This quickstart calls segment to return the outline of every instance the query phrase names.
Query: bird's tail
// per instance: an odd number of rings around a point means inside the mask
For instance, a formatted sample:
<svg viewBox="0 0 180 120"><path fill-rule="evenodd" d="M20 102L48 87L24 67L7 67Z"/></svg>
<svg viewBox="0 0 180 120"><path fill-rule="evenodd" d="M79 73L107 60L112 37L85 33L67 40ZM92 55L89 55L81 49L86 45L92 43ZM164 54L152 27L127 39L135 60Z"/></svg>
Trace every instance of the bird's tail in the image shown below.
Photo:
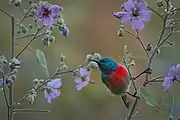
<svg viewBox="0 0 180 120"><path fill-rule="evenodd" d="M130 100L129 100L127 95L125 94L122 96L121 97L123 102L126 107L129 108L130 106Z"/></svg>

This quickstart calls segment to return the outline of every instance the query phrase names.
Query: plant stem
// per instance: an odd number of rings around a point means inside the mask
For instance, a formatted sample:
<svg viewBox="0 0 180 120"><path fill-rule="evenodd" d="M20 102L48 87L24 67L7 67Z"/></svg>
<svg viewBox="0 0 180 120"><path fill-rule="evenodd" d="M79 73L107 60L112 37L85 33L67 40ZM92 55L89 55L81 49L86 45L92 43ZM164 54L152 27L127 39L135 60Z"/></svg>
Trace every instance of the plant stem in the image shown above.
<svg viewBox="0 0 180 120"><path fill-rule="evenodd" d="M41 112L42 113L46 112L50 112L50 110L38 109L14 109L14 113L31 113L29 112L33 113L36 112L37 113Z"/></svg>
<svg viewBox="0 0 180 120"><path fill-rule="evenodd" d="M13 16L7 12L0 8L1 13L2 12L11 18L13 18Z"/></svg>
<svg viewBox="0 0 180 120"><path fill-rule="evenodd" d="M149 58L149 55L147 50L146 49L144 44L140 38L139 33L139 32L140 31L136 30L137 38L139 41L145 52L148 58Z"/></svg>
<svg viewBox="0 0 180 120"><path fill-rule="evenodd" d="M126 118L126 120L131 120L132 117L138 102L138 98L136 98L132 107L132 109L131 109L129 114Z"/></svg>
<svg viewBox="0 0 180 120"><path fill-rule="evenodd" d="M130 35L138 40L143 48L148 58L149 58L149 55L145 47L145 46L140 38L138 31L135 31L138 33L135 35L129 31L125 29L126 32Z"/></svg>
<svg viewBox="0 0 180 120"><path fill-rule="evenodd" d="M13 86L11 83L9 86L9 101L8 114L9 112L8 116L8 120L12 120L13 118L13 107L10 106L13 104ZM12 16L11 19L11 27L12 25L11 34L11 60L14 56L14 30L15 20Z"/></svg>
<svg viewBox="0 0 180 120"><path fill-rule="evenodd" d="M163 19L162 15L161 15L154 9L149 6L148 8L158 16L162 19Z"/></svg>
<svg viewBox="0 0 180 120"><path fill-rule="evenodd" d="M38 28L36 32L32 38L27 44L26 46L25 44L25 46L16 56L17 59L26 49L33 41L33 40L37 38L37 35L39 32L40 31L46 26L43 25L42 27Z"/></svg>

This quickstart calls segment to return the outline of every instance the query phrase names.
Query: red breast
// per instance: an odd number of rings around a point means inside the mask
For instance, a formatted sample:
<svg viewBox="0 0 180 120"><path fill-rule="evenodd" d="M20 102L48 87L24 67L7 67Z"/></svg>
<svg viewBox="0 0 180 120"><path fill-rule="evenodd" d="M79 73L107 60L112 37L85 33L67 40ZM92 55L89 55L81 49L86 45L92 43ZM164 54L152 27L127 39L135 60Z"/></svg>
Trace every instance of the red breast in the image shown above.
<svg viewBox="0 0 180 120"><path fill-rule="evenodd" d="M122 85L123 85L127 77L128 73L129 72L125 69L127 68L125 68L121 65L119 65L116 70L111 73L111 76L110 74L107 81L108 83L108 87L111 88L118 88Z"/></svg>

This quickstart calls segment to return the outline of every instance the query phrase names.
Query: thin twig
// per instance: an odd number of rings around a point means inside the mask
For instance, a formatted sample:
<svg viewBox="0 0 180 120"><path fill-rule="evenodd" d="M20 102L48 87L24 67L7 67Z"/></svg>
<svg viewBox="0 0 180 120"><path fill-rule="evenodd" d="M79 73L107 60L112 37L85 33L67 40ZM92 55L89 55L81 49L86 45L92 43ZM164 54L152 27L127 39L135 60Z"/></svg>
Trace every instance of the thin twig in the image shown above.
<svg viewBox="0 0 180 120"><path fill-rule="evenodd" d="M23 112L27 113L31 113L29 112L34 113L34 112L37 113L41 113L39 112L43 113L46 112L50 112L50 110L40 109L14 109L14 112L17 113L25 113Z"/></svg>
<svg viewBox="0 0 180 120"><path fill-rule="evenodd" d="M21 2L19 5L20 10L22 13L23 15L24 13L24 12Z"/></svg>
<svg viewBox="0 0 180 120"><path fill-rule="evenodd" d="M131 120L131 119L133 116L133 114L137 105L139 99L137 98L136 98L133 105L131 110L130 111L130 112L126 118L126 120Z"/></svg>
<svg viewBox="0 0 180 120"><path fill-rule="evenodd" d="M154 58L158 49L159 49L159 44L160 44L166 29L166 21L168 16L166 15L163 20L163 23L161 32L158 40L156 44L156 46L151 55L148 61L148 63L147 68L151 68L151 65ZM144 88L147 84L149 75L150 74L146 73L145 78L145 82L143 84Z"/></svg>
<svg viewBox="0 0 180 120"><path fill-rule="evenodd" d="M13 18L13 16L7 12L0 8L1 13L2 12L11 18Z"/></svg>
<svg viewBox="0 0 180 120"><path fill-rule="evenodd" d="M24 46L18 43L16 43L14 44L23 48ZM32 52L32 53L35 52L31 49L27 48L26 50Z"/></svg>
<svg viewBox="0 0 180 120"><path fill-rule="evenodd" d="M26 17L27 19L28 15L32 8L30 7L28 10L21 19L19 23L19 25L22 24ZM23 11L23 13L24 13L24 12Z"/></svg>
<svg viewBox="0 0 180 120"><path fill-rule="evenodd" d="M169 38L172 34L173 32L173 27L172 27L169 34L165 37L165 38L159 45L159 47L163 45Z"/></svg>
<svg viewBox="0 0 180 120"><path fill-rule="evenodd" d="M33 34L29 34L15 38L15 40L21 39L34 36L34 32Z"/></svg>
<svg viewBox="0 0 180 120"><path fill-rule="evenodd" d="M13 103L13 86L11 83L9 86L9 108L8 107L9 115L8 116L9 120L12 120L13 118L13 107L10 107ZM11 58L15 57L14 56L15 49L14 48L14 43L15 33L14 35L15 27L15 20L12 16L11 19L11 27L12 25L11 32Z"/></svg>
<svg viewBox="0 0 180 120"><path fill-rule="evenodd" d="M178 11L180 10L180 8L176 8L171 12Z"/></svg>
<svg viewBox="0 0 180 120"><path fill-rule="evenodd" d="M161 15L154 9L149 6L148 8L158 16L162 19L163 19L162 15Z"/></svg>
<svg viewBox="0 0 180 120"><path fill-rule="evenodd" d="M138 30L136 30L137 38L139 41L145 52L148 58L149 58L149 56L148 51L147 51L145 46L140 38Z"/></svg>
<svg viewBox="0 0 180 120"><path fill-rule="evenodd" d="M153 81L164 77L164 75L160 75L160 76L155 77L148 81Z"/></svg>
<svg viewBox="0 0 180 120"><path fill-rule="evenodd" d="M130 32L129 31L125 29L126 32L130 35L138 40L142 46L148 58L149 58L149 55L145 47L145 46L140 38L139 33L135 35Z"/></svg>
<svg viewBox="0 0 180 120"><path fill-rule="evenodd" d="M137 93L137 88L132 75L130 70L129 70L127 65L124 59L123 58L124 64L126 67L128 71L130 78L130 79L132 82L133 86L135 90L135 93Z"/></svg>
<svg viewBox="0 0 180 120"><path fill-rule="evenodd" d="M26 46L25 44L25 46L16 56L17 59L26 49L33 41L33 40L37 38L37 35L39 32L40 31L44 28L44 24L42 27L38 28L36 32L32 38L27 44Z"/></svg>

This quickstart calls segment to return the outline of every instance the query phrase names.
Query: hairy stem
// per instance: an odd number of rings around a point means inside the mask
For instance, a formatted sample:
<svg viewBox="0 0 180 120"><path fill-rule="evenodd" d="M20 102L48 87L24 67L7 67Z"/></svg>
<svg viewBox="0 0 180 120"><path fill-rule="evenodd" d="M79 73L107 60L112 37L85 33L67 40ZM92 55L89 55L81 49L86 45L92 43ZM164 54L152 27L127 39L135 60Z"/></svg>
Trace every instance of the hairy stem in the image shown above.
<svg viewBox="0 0 180 120"><path fill-rule="evenodd" d="M127 117L126 116L126 120L131 120L133 116L133 114L135 110L139 99L137 98L136 98L132 107L132 108L129 113Z"/></svg>
<svg viewBox="0 0 180 120"><path fill-rule="evenodd" d="M25 46L16 56L17 59L27 48L33 41L34 40L37 38L37 34L46 26L43 25L42 27L38 28L36 32L32 38Z"/></svg>
<svg viewBox="0 0 180 120"><path fill-rule="evenodd" d="M50 112L50 110L40 109L14 109L14 113L35 113L33 112L37 113L41 112L42 113L46 112Z"/></svg>
<svg viewBox="0 0 180 120"><path fill-rule="evenodd" d="M8 120L12 120L13 118L13 107L10 106L13 104L13 86L11 83L9 86L9 101L8 114L9 112L8 116ZM14 28L15 24L15 20L12 16L11 21L11 27L12 25L11 32L11 58L15 57L14 56L14 49L15 51L14 46L14 37L15 39L14 34L15 29Z"/></svg>
<svg viewBox="0 0 180 120"><path fill-rule="evenodd" d="M143 49L145 52L148 58L149 58L149 55L146 49L144 44L140 38L139 33L140 32L136 31L136 35L132 34L132 33L125 29L126 32L130 35L138 40L143 48Z"/></svg>
<svg viewBox="0 0 180 120"><path fill-rule="evenodd" d="M149 6L148 8L158 16L162 19L163 19L162 15L161 15L154 9Z"/></svg>

